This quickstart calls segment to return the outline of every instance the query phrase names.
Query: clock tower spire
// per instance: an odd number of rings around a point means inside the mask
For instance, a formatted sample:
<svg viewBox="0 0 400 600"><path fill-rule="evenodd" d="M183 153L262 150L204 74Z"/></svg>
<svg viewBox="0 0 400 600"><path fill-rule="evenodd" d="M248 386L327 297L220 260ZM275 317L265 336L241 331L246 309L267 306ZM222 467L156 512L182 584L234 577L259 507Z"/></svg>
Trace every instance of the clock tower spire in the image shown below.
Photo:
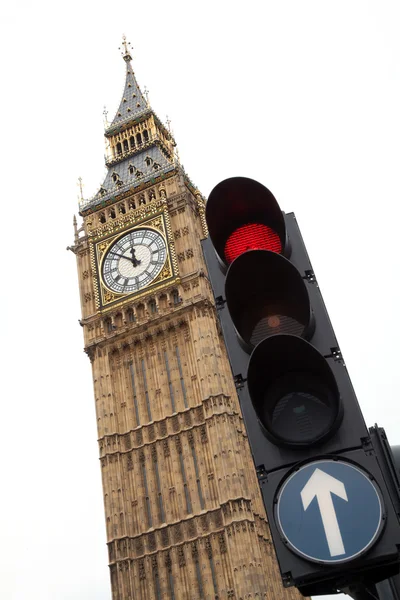
<svg viewBox="0 0 400 600"><path fill-rule="evenodd" d="M200 240L207 235L204 214L205 201L174 156L175 141L142 94L133 71L129 44L123 39L123 58L126 64L126 78L122 99L112 122L105 125L107 176L92 198L80 200L81 228L76 223L73 250L77 259L85 351L91 360L113 600L181 600L259 598L298 599L298 592L282 588L252 459L203 257Z"/></svg>

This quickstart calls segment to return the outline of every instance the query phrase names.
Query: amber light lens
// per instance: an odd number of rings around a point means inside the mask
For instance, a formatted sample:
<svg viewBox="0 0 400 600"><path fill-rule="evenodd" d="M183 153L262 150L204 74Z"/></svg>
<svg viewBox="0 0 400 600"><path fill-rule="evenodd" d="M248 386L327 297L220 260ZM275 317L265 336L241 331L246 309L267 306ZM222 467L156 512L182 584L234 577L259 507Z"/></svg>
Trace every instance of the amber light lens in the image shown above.
<svg viewBox="0 0 400 600"><path fill-rule="evenodd" d="M235 230L228 238L224 250L225 258L228 264L232 263L238 256L249 250L267 250L278 253L282 253L282 247L280 239L277 233L265 224L252 223L248 223Z"/></svg>

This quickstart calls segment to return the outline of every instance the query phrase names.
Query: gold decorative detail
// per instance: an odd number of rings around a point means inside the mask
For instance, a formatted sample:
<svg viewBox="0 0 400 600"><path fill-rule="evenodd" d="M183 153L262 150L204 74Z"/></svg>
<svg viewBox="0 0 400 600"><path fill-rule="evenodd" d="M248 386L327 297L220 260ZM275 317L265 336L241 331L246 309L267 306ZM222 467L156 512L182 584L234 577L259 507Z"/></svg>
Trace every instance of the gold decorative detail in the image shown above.
<svg viewBox="0 0 400 600"><path fill-rule="evenodd" d="M163 268L162 270L155 280L154 283L159 283L157 282L163 281L168 278L172 276L172 272L170 266L170 264L166 264Z"/></svg>
<svg viewBox="0 0 400 600"><path fill-rule="evenodd" d="M104 290L104 299L106 303L110 303L111 302L117 298L120 297L113 293L108 290L102 286L102 290Z"/></svg>
<svg viewBox="0 0 400 600"><path fill-rule="evenodd" d="M109 245L107 242L104 242L97 245L97 253L100 261L105 251Z"/></svg>

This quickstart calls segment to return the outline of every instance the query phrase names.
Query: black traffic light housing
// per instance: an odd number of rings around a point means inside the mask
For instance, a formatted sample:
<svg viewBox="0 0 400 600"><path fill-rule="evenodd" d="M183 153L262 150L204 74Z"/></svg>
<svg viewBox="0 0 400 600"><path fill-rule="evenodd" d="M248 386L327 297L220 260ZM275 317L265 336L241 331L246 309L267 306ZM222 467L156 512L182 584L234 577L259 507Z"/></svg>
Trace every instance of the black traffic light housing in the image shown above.
<svg viewBox="0 0 400 600"><path fill-rule="evenodd" d="M353 578L368 575L373 582L386 578L398 570L400 539L399 519L391 499L345 365L294 215L283 213L272 193L260 183L247 178L235 177L221 182L211 192L206 208L206 217L210 236L202 243L234 378L280 566L284 585L295 585L305 594L331 593ZM365 555L344 565L326 565L308 561L294 554L288 547L275 523L275 502L282 483L299 465L324 457L343 459L364 469L379 486L385 505L384 525L380 539Z"/></svg>

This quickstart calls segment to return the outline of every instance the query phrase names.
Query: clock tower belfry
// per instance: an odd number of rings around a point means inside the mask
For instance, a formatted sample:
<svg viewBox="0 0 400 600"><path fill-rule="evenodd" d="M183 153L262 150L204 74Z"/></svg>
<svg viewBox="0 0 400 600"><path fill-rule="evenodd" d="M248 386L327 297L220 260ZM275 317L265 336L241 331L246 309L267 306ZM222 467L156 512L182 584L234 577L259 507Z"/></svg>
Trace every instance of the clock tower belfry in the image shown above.
<svg viewBox="0 0 400 600"><path fill-rule="evenodd" d="M107 176L92 199L81 201L80 212L84 225L79 229L74 219L75 239L72 249L77 259L85 349L92 366L112 591L112 600L181 600L243 598L298 599L298 592L282 588L247 438L207 275L200 242L207 234L204 216L205 200L190 180L176 156L174 139L169 129L163 125L140 90L134 74L128 45L124 42L123 58L126 64L126 82L120 105L113 121L105 127Z"/></svg>

